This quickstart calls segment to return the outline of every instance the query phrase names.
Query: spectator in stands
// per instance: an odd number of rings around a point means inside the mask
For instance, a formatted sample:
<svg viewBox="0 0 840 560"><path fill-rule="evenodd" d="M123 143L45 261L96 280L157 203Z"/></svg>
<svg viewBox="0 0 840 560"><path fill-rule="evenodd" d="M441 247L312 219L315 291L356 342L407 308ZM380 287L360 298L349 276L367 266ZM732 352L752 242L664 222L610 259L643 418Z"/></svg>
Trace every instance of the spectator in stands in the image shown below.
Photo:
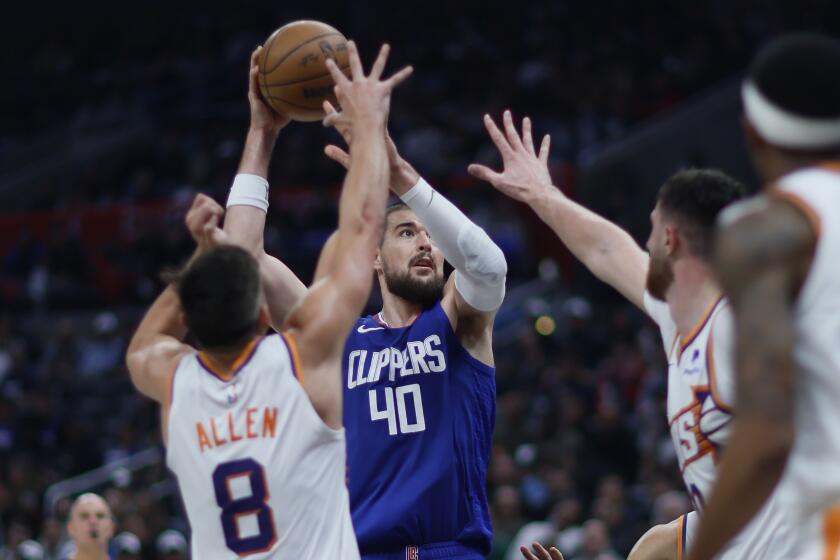
<svg viewBox="0 0 840 560"><path fill-rule="evenodd" d="M67 528L69 534L74 544L74 550L66 560L109 560L108 546L114 531L114 520L109 506L101 496L91 493L86 493L78 497L71 506Z"/></svg>

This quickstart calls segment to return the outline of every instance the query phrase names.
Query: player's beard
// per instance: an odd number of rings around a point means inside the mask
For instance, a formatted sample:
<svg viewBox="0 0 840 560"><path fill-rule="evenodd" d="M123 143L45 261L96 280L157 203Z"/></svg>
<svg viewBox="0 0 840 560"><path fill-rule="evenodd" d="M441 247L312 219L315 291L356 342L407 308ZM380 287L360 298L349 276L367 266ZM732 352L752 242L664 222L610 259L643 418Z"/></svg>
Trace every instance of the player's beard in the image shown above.
<svg viewBox="0 0 840 560"><path fill-rule="evenodd" d="M444 281L442 275L435 275L427 279L413 277L409 271L394 273L383 267L383 271L386 285L389 291L393 294L406 300L419 305L424 309L431 309L443 297Z"/></svg>
<svg viewBox="0 0 840 560"><path fill-rule="evenodd" d="M646 280L646 287L651 296L660 301L665 301L666 294L674 280L674 275L673 268L669 260L665 257L658 257L651 254L649 263L649 267Z"/></svg>

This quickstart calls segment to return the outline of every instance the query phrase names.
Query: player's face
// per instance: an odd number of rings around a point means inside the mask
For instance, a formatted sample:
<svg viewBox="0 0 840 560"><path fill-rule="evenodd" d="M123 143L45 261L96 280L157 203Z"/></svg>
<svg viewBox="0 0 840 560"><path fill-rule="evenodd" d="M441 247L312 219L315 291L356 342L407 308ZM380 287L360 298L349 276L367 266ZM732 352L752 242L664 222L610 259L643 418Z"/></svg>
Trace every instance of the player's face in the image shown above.
<svg viewBox="0 0 840 560"><path fill-rule="evenodd" d="M78 501L71 513L68 525L68 533L78 545L107 545L113 534L113 521L110 509L103 499L96 496L91 496Z"/></svg>
<svg viewBox="0 0 840 560"><path fill-rule="evenodd" d="M647 248L649 255L649 266L646 281L646 290L655 298L664 301L667 292L674 280L674 274L666 243L666 228L658 204L651 214L651 233L647 242Z"/></svg>
<svg viewBox="0 0 840 560"><path fill-rule="evenodd" d="M427 232L412 211L407 209L394 211L388 216L383 241L380 247L376 269L383 274L388 290L402 298L429 307L442 297L444 281L443 276L444 259L440 251L434 246Z"/></svg>

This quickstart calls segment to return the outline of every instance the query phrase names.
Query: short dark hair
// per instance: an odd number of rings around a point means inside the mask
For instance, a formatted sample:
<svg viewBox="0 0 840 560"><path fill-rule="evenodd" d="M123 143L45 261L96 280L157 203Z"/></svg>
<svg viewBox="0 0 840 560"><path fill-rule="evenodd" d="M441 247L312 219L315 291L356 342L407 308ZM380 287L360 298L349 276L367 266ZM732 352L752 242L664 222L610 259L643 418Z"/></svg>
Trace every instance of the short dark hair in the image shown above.
<svg viewBox="0 0 840 560"><path fill-rule="evenodd" d="M739 182L720 171L711 169L697 169L693 168L679 171L670 177L659 190L657 202L662 212L679 222L680 229L687 241L689 250L692 254L705 259L710 257L714 227L717 217L722 209L731 203L746 196L746 188Z"/></svg>
<svg viewBox="0 0 840 560"><path fill-rule="evenodd" d="M412 210L409 206L400 200L398 200L390 204L386 207L384 218L382 231L382 235L380 241L380 248L384 241L387 232L388 226L388 220L390 215L395 212L403 210Z"/></svg>
<svg viewBox="0 0 840 560"><path fill-rule="evenodd" d="M260 280L258 264L254 258L242 248L233 246L223 246L211 250L195 259L176 279L175 285L185 316L186 324L201 347L220 349L232 348L244 343L255 334L259 318L260 296Z"/></svg>
<svg viewBox="0 0 840 560"><path fill-rule="evenodd" d="M817 119L829 119L840 118L840 41L813 33L798 33L781 37L769 43L755 58L749 69L749 79L768 100L782 109L800 116Z"/></svg>

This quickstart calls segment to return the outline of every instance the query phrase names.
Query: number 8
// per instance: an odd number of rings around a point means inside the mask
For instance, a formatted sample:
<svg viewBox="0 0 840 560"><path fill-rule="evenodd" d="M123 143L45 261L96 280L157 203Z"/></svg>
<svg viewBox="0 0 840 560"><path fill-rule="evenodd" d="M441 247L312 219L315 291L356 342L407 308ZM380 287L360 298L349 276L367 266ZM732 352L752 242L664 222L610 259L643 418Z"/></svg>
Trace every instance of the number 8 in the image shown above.
<svg viewBox="0 0 840 560"><path fill-rule="evenodd" d="M217 503L222 510L221 520L227 547L239 555L244 555L269 550L277 540L272 510L266 503L269 497L263 466L254 460L248 458L219 464L212 475ZM244 538L239 536L238 517L256 513L259 530L258 534ZM252 495L234 499L229 484L231 478L248 475Z"/></svg>

